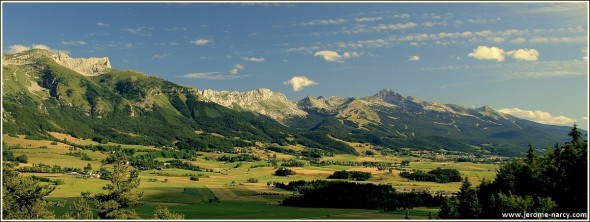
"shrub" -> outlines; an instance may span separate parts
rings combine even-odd
[[[275,175],[278,176],[283,176],[294,175],[297,173],[295,172],[294,171],[284,167],[282,167],[278,168],[275,172]]]

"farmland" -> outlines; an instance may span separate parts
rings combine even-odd
[[[166,167],[141,171],[139,191],[143,192],[141,199],[142,205],[135,209],[142,218],[150,218],[157,205],[165,206],[170,210],[185,215],[185,219],[320,219],[324,218],[339,219],[401,219],[406,216],[404,209],[384,212],[378,209],[305,208],[281,206],[279,202],[294,194],[294,192],[274,187],[277,182],[287,183],[291,181],[325,179],[334,172],[342,170],[368,172],[372,173],[372,178],[358,182],[391,185],[399,192],[442,192],[448,194],[459,191],[462,182],[442,183],[407,180],[399,176],[399,172],[417,170],[428,171],[439,167],[459,170],[463,177],[467,177],[476,186],[483,178],[490,180],[494,178],[498,165],[494,164],[465,162],[433,162],[427,159],[411,156],[402,156],[382,155],[377,152],[373,155],[343,155],[323,156],[316,161],[331,161],[336,164],[318,165],[301,156],[274,152],[259,146],[240,149],[240,153],[198,152],[194,160],[182,160],[199,167],[199,171]],[[93,171],[98,171],[109,153],[89,150],[75,150],[89,156],[87,160],[71,155],[73,148],[61,142],[33,140],[20,136],[10,136],[4,134],[4,149],[12,152],[14,156],[27,155],[28,163],[22,163],[17,167],[23,167],[43,164],[54,166],[80,168],[90,165]],[[102,188],[108,181],[77,174],[57,173],[21,173],[21,175],[30,175],[64,181],[47,198],[52,201],[65,202],[65,207],[54,209],[58,216],[83,192],[99,193],[105,192]],[[305,164],[300,167],[288,167],[297,174],[286,176],[274,176],[276,167],[290,160],[295,160]],[[427,218],[438,213],[438,208],[417,207],[409,210],[407,215],[411,218]],[[260,157],[261,160],[228,162],[217,160],[224,156],[230,157],[245,154]],[[58,140],[67,140],[70,144],[87,145],[98,145],[93,141],[74,138],[68,135],[56,134]],[[157,148],[120,144],[108,144],[126,149],[141,149],[133,155],[141,155]],[[395,167],[384,169],[362,165],[368,162],[390,164]],[[165,162],[174,158],[158,158],[159,161]],[[283,147],[287,149],[301,150],[301,147]],[[400,166],[401,161],[406,161],[410,164]],[[370,148],[362,147],[361,154]],[[196,177],[196,181],[189,178]]]

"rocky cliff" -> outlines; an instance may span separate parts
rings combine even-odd
[[[93,58],[95,57],[87,58],[72,58],[64,52],[57,52],[52,55],[52,57],[57,63],[73,70],[83,75],[88,76],[94,76],[102,74],[108,72],[111,68],[110,60],[106,57],[100,58]]]
[[[284,124],[287,118],[297,116],[304,117],[308,114],[306,112],[298,108],[297,104],[287,99],[287,97],[283,94],[269,90],[269,89],[262,88],[257,90],[244,92],[230,91],[199,90],[197,93],[202,100],[206,101],[210,101],[230,108],[251,111],[268,116]]]
[[[25,52],[3,55],[2,65],[23,65],[33,63],[37,59],[43,57],[49,57],[57,63],[63,66],[73,70],[85,76],[95,76],[106,73],[111,70],[111,64],[108,57],[96,58],[92,57],[90,58],[72,58],[64,52],[60,51],[55,52],[43,49],[33,49]]]

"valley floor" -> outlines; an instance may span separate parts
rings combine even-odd
[[[151,218],[157,205],[166,206],[169,210],[186,215],[184,219],[403,219],[407,216],[405,210],[390,211],[357,209],[309,208],[280,206],[279,202],[292,195],[291,191],[273,187],[273,182],[287,183],[291,181],[325,179],[335,171],[341,170],[371,172],[372,178],[360,183],[390,184],[399,192],[444,192],[448,194],[459,191],[462,182],[443,183],[412,181],[398,176],[401,171],[421,170],[428,171],[439,167],[457,169],[475,185],[479,184],[482,179],[492,180],[499,165],[463,162],[427,162],[419,158],[377,155],[373,156],[336,155],[332,157],[322,157],[323,160],[358,162],[368,161],[398,163],[404,160],[411,161],[408,167],[390,170],[379,170],[375,167],[329,165],[318,167],[307,164],[302,167],[289,167],[297,173],[286,177],[273,175],[276,169],[271,166],[261,166],[269,164],[266,158],[274,155],[282,162],[291,159],[299,159],[295,156],[254,148],[252,153],[261,157],[261,161],[243,162],[239,167],[237,162],[221,162],[216,159],[224,153],[204,153],[191,163],[207,171],[192,171],[183,169],[169,168],[142,171],[140,175],[141,181],[139,188],[143,193],[141,200],[144,204],[136,209],[142,218]],[[101,161],[109,154],[87,150],[80,150],[89,156],[91,160],[82,160],[77,156],[67,155],[71,152],[66,144],[60,143],[25,139],[24,136],[12,137],[4,135],[4,150],[9,150],[16,156],[24,154],[28,157],[28,163],[21,163],[19,167],[42,164],[81,168],[90,164],[95,172],[101,167]],[[58,215],[63,214],[70,204],[85,191],[96,193],[105,192],[102,188],[109,181],[93,178],[87,178],[83,176],[60,173],[21,173],[21,175],[31,175],[48,178],[52,181],[59,179],[64,180],[47,198],[53,201],[64,201],[67,206],[54,209]],[[437,216],[438,208],[415,208],[408,211],[409,218],[424,219]],[[79,144],[93,144],[90,140],[78,140]],[[198,181],[189,180],[190,175],[198,175]],[[134,148],[139,146],[122,144],[123,148]],[[159,158],[161,162],[173,158]]]

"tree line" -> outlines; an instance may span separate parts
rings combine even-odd
[[[501,166],[493,182],[484,180],[479,186],[473,187],[469,181],[465,179],[457,196],[446,198],[439,211],[439,218],[447,219],[458,218],[466,219],[483,218],[502,218],[500,213],[519,212],[544,212],[548,213],[557,212],[587,212],[587,178],[588,168],[587,157],[588,148],[587,140],[583,140],[575,124],[570,133],[571,141],[561,146],[557,144],[544,155],[537,155],[534,148],[529,145],[529,149],[525,158],[512,161]]]
[[[297,195],[289,197],[281,202],[281,205],[287,206],[308,207],[337,208],[377,209],[390,210],[396,210],[401,208],[408,209],[415,207],[440,207],[444,199],[441,195],[435,196],[425,193],[403,193],[397,192],[391,185],[378,185],[370,183],[361,183],[342,181],[330,181],[322,180],[306,181],[300,180],[298,181],[292,181],[286,184],[279,182],[275,183],[275,187],[294,191]]]
[[[416,170],[411,172],[404,171],[399,173],[401,177],[413,180],[420,181],[428,181],[440,183],[459,182],[462,180],[461,176],[459,171],[455,169],[447,169],[437,168],[427,172],[420,170]]]

